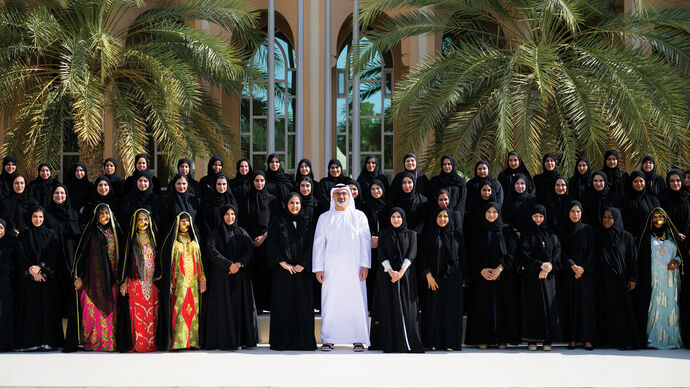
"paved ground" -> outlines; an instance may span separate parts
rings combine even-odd
[[[590,352],[555,347],[552,352],[528,352],[525,348],[483,351],[467,348],[461,352],[433,352],[419,355],[383,354],[379,352],[353,353],[348,347],[338,347],[332,353],[312,352],[275,352],[262,345],[257,349],[233,352],[191,351],[175,353],[135,354],[72,353],[0,353],[0,385],[23,386],[330,386],[617,386],[690,386],[690,350],[658,351],[648,350],[642,351],[597,350]]]

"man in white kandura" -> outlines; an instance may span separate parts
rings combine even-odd
[[[322,351],[329,351],[333,349],[334,344],[354,344],[354,351],[364,351],[364,344],[369,345],[369,336],[366,279],[371,263],[371,240],[367,217],[357,209],[348,185],[338,184],[331,191],[330,210],[319,217],[315,233],[313,247],[313,264],[312,269],[322,286],[321,301],[321,329]]]

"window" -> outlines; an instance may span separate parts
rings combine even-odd
[[[58,179],[62,182],[66,182],[67,175],[74,164],[80,161],[79,146],[78,139],[76,133],[69,127],[63,131],[64,133],[61,156],[60,165],[56,172],[59,176]]]
[[[393,126],[386,121],[387,113],[391,107],[393,88],[393,60],[389,51],[376,58],[360,75],[360,165],[364,166],[364,161],[367,156],[376,156],[379,161],[379,169],[391,179],[393,173]],[[351,34],[341,49],[337,61],[335,95],[336,93],[336,147],[337,157],[342,163],[347,172],[352,164],[352,75],[346,71],[350,50]],[[364,50],[369,41],[362,37],[360,50]],[[357,177],[360,171],[349,171],[353,178]]]
[[[296,165],[295,157],[296,131],[295,125],[296,109],[296,76],[295,51],[284,34],[278,31],[275,35],[275,95],[274,99],[275,119],[275,152],[280,156],[283,168],[289,173],[293,173]],[[266,168],[267,149],[268,119],[267,89],[253,85],[245,85],[241,101],[241,156],[251,161],[254,170],[262,170]],[[266,57],[267,49],[267,39],[265,44],[257,50],[254,56],[254,63],[260,68],[267,69]]]
[[[172,171],[165,159],[167,154],[164,152],[160,151],[157,143],[154,139],[152,133],[147,133],[149,140],[147,146],[147,153],[149,156],[150,165],[148,167],[151,174],[157,177],[161,186],[161,190],[165,192],[167,188],[169,181],[172,177],[171,173],[177,173],[177,170]],[[193,169],[194,166],[189,166]]]

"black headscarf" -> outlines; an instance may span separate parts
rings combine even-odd
[[[235,197],[230,189],[229,184],[227,190],[223,193],[218,192],[217,188],[217,184],[218,180],[223,179],[230,181],[226,176],[222,174],[218,174],[214,182],[213,195],[209,200],[213,202],[215,206],[220,207],[226,204],[236,204],[237,202]]]
[[[228,182],[237,203],[242,203],[244,199],[249,192],[252,185],[252,181],[254,174],[252,167],[248,159],[244,158],[238,160],[236,164],[236,173],[235,177]],[[243,175],[240,172],[240,166],[242,162],[246,162],[248,166],[248,170],[247,174]]]
[[[555,196],[554,189],[554,185],[556,180],[559,175],[558,171],[556,167],[550,171],[546,169],[545,162],[549,159],[553,159],[555,163],[557,160],[555,155],[551,153],[546,153],[542,159],[542,172],[534,177],[534,182],[537,193],[537,197],[543,204]]]
[[[444,187],[465,185],[465,181],[458,175],[455,166],[455,162],[451,155],[447,154],[441,158],[441,167],[446,159],[450,160],[452,165],[452,169],[450,173],[444,172],[442,166],[438,177],[442,185],[446,185]]]
[[[49,231],[45,223],[46,209],[39,205],[33,205],[27,215],[27,228],[20,236],[21,241],[18,256],[26,262],[36,264],[41,263],[43,258],[48,250],[56,249],[50,243],[49,234],[54,233]],[[41,212],[44,216],[44,221],[40,226],[36,227],[31,221],[32,215],[36,212]],[[52,268],[53,271],[57,268]]]
[[[124,185],[125,179],[122,177],[118,176],[118,163],[114,158],[110,157],[105,159],[103,163],[104,168],[108,161],[114,164],[115,170],[113,174],[103,174],[104,177],[108,178],[111,188],[111,193],[113,191],[119,195],[123,193],[124,189]]]
[[[480,234],[481,238],[488,238],[487,245],[490,251],[490,255],[486,255],[485,252],[479,252],[478,254],[488,257],[494,260],[489,264],[493,267],[497,266],[500,263],[506,266],[506,264],[503,259],[508,254],[508,250],[503,233],[504,228],[508,226],[503,222],[501,209],[499,203],[491,201],[484,204],[482,208],[482,214],[481,221],[479,225]],[[486,218],[486,213],[491,207],[495,208],[498,214],[498,218],[493,222],[489,222]]]
[[[224,230],[227,232],[234,232],[238,227],[238,222],[239,216],[237,208],[234,204],[230,203],[231,204],[226,204],[221,207],[219,212],[221,219],[220,224],[224,226]],[[233,223],[229,226],[224,220],[224,215],[231,209],[234,211],[235,219]]]
[[[614,150],[610,150],[605,152],[604,159],[604,164],[601,170],[607,175],[607,180],[611,188],[610,196],[612,196],[615,201],[619,201],[622,197],[624,193],[624,186],[626,182],[626,173],[620,169],[620,161],[618,153]],[[607,166],[606,161],[610,156],[614,156],[618,162],[615,168],[610,168]]]
[[[414,259],[405,257],[404,245],[402,241],[406,236],[408,230],[407,223],[407,217],[404,210],[398,207],[393,207],[388,213],[387,225],[381,235],[380,244],[385,244],[387,249],[385,251],[393,253],[392,257],[386,257],[385,259],[389,261],[393,268],[401,268],[404,259]],[[402,219],[402,224],[398,227],[393,226],[390,220],[392,216],[395,212],[399,213]],[[390,235],[390,238],[386,238],[385,235]]]
[[[366,207],[379,211],[380,210],[387,206],[388,203],[385,199],[386,190],[383,183],[377,179],[373,179],[375,180],[370,181],[370,189],[374,184],[381,188],[382,192],[382,196],[378,198],[374,198],[371,194],[371,189],[360,194],[364,196],[365,201],[364,202]]]
[[[3,163],[2,172],[0,172],[0,195],[4,196],[10,193],[12,189],[14,179],[18,174],[18,168],[11,174],[6,172],[5,167],[10,163],[17,165],[17,158],[8,155],[3,158]]]
[[[407,210],[408,212],[415,207],[420,205],[422,201],[420,195],[416,190],[416,182],[415,177],[413,173],[406,170],[402,175],[401,184],[406,177],[411,179],[414,184],[413,189],[408,193],[407,193],[399,187],[400,193],[393,201],[393,205]]]
[[[360,186],[359,182],[353,179],[348,179],[348,185],[352,184],[353,185],[357,187],[358,195],[355,199],[354,197],[356,208],[361,211],[364,207],[364,198],[361,185]]]
[[[246,208],[249,216],[252,217],[253,222],[261,229],[266,230],[270,220],[270,195],[265,185],[262,190],[257,190],[253,183],[247,198],[247,204]],[[262,175],[265,179],[266,175],[263,171],[256,171],[254,177]]]
[[[22,193],[16,193],[12,184],[12,189],[8,195],[0,203],[0,213],[9,224],[8,229],[15,229],[20,232],[26,228],[26,215],[37,202],[28,194],[28,189],[27,185]],[[20,178],[26,180],[23,175],[17,174],[15,177],[15,181]]]
[[[514,150],[509,152],[506,161],[506,166],[504,171],[510,174],[522,174],[526,177],[531,179],[531,175],[528,169],[524,163],[522,157],[517,151]],[[519,161],[519,165],[517,169],[511,168],[508,162],[509,157],[513,155],[517,157]]]
[[[148,170],[136,170],[132,176],[133,186],[134,184],[133,190],[125,197],[125,201],[123,204],[123,209],[124,211],[122,215],[127,220],[129,220],[136,210],[144,208],[148,210],[157,217],[158,199],[153,190],[153,178],[151,174]],[[138,180],[143,177],[148,180],[149,184],[148,188],[145,190],[140,190],[137,184]]]
[[[515,228],[522,230],[526,223],[526,215],[536,201],[536,197],[529,193],[527,177],[519,172],[512,180],[513,184],[510,188],[508,199],[504,200],[502,211],[505,221]],[[515,183],[522,178],[525,182],[525,191],[522,193],[518,193],[515,189]]]
[[[53,190],[53,194],[60,187],[64,189],[66,194],[66,199],[62,204],[58,204],[52,199],[47,212],[60,223],[65,224],[68,228],[67,232],[73,235],[77,235],[81,232],[78,220],[78,214],[71,204],[71,192],[69,192],[66,186],[62,184],[57,184]]]
[[[591,168],[591,164],[589,160],[586,156],[580,156],[576,161],[574,170],[573,175],[570,179],[569,184],[569,188],[572,196],[578,199],[583,199],[585,194],[587,190],[591,185],[592,173]],[[586,162],[587,168],[587,172],[584,174],[580,174],[578,170],[578,164],[582,161]]]
[[[213,155],[209,160],[207,164],[207,175],[212,182],[215,182],[218,175],[222,173],[222,169],[219,173],[214,172],[213,167],[216,161],[220,161],[221,163],[221,167],[225,166],[224,165],[224,162],[222,157],[218,155]]]
[[[481,211],[483,216],[480,223],[483,228],[490,231],[495,232],[499,232],[503,230],[507,226],[502,220],[502,215],[501,208],[496,201],[489,201],[484,204]],[[490,222],[486,219],[485,214],[491,207],[495,208],[498,213],[498,218],[494,222]]]
[[[459,234],[455,229],[456,222],[455,218],[455,214],[450,208],[437,208],[433,213],[433,223],[424,228],[423,241],[423,250],[430,260],[439,260],[438,265],[431,265],[431,274],[436,278],[444,279],[460,266],[460,247]],[[447,213],[449,218],[448,224],[442,228],[436,223],[436,219],[443,210]]]
[[[301,200],[302,206],[315,207],[318,205],[316,198],[314,196],[314,184],[312,178],[308,176],[301,176],[297,182],[297,189],[299,189],[301,182],[306,181],[311,184],[311,190],[308,196],[301,195],[301,190],[299,193]]]
[[[342,168],[342,163],[337,159],[331,159],[328,164],[328,171],[326,177],[320,182],[324,182],[324,181],[332,183],[334,185],[339,183],[346,184],[349,178],[345,176],[345,172]],[[330,175],[330,168],[332,165],[336,165],[341,168],[341,173],[338,177],[334,177]],[[330,188],[329,191],[330,193]]]
[[[300,171],[301,166],[304,164],[308,166],[310,171],[308,175],[307,176],[311,179],[312,183],[315,179],[313,171],[312,162],[308,159],[302,159],[297,163],[297,168],[295,174],[295,185],[297,185],[298,186],[300,181],[303,176]]]
[[[196,218],[196,216],[199,205],[198,199],[190,192],[191,187],[190,186],[189,177],[182,173],[177,173],[173,178],[171,182],[172,184],[172,189],[167,193],[166,200],[166,218],[165,225],[167,228],[167,223],[176,217],[180,212],[186,212]],[[180,193],[175,189],[175,185],[179,179],[185,179],[188,184],[188,188],[184,193]]]
[[[536,259],[548,258],[552,258],[553,246],[553,241],[548,226],[548,219],[546,213],[546,208],[540,204],[534,204],[529,214],[530,219],[524,235],[525,241],[528,241],[534,255]],[[544,220],[539,226],[530,218],[535,214],[541,214],[544,216]]]
[[[374,156],[367,156],[365,160],[361,171],[357,179],[363,189],[370,188],[373,181],[377,180],[382,183],[385,182],[387,186],[388,181],[385,175],[381,172],[378,159]],[[366,165],[372,158],[376,163],[376,167],[374,171],[370,172],[367,170]]]
[[[90,198],[93,187],[93,184],[88,179],[88,173],[86,165],[81,162],[76,162],[71,168],[65,180],[70,197],[72,205],[77,211],[86,205]],[[75,175],[78,166],[82,168],[85,176],[78,180]]]
[[[85,228],[75,254],[75,276],[82,278],[84,288],[87,294],[102,314],[106,315],[116,308],[116,301],[113,292],[113,287],[117,282],[117,262],[113,267],[108,256],[108,246],[106,236],[107,229],[112,233],[115,240],[115,257],[119,259],[118,229],[114,215],[107,204],[99,204],[94,210],[90,221]],[[107,225],[101,225],[98,219],[98,214],[102,209],[109,212],[111,218]]]
[[[267,183],[270,182],[278,184],[285,188],[287,191],[293,184],[293,182],[289,175],[285,172],[281,165],[277,171],[273,171],[268,167],[272,159],[277,158],[280,162],[280,158],[278,154],[273,153],[268,156],[267,161],[267,166],[266,173]]]
[[[578,201],[571,201],[568,203],[567,210],[568,210],[565,214],[565,218],[563,221],[564,229],[566,233],[566,236],[572,236],[579,231],[584,228],[586,224],[582,223],[582,216],[579,221],[575,223],[570,220],[569,214],[573,207],[578,207],[580,210],[582,215],[584,215],[584,209],[582,204]]]
[[[38,176],[28,186],[29,193],[33,199],[43,206],[47,206],[50,202],[55,184],[59,183],[53,176],[54,172],[52,167],[47,163],[41,163],[38,167]],[[50,170],[51,174],[50,178],[45,179],[40,176],[40,172],[43,167],[46,167]]]
[[[128,278],[133,280],[138,279],[145,279],[145,259],[142,247],[137,238],[138,234],[137,220],[140,214],[146,216],[149,222],[149,226],[146,231],[152,250],[156,253],[157,247],[156,236],[157,230],[155,222],[152,217],[151,213],[145,209],[138,209],[132,216],[130,223],[131,226],[128,234],[127,245],[125,253],[125,257],[121,259],[120,267],[119,282],[123,282]],[[155,264],[156,268],[161,267],[162,263],[160,255],[155,255]],[[155,276],[154,281],[159,280]]]

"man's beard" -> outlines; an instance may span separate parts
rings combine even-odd
[[[336,205],[340,207],[345,207],[348,203],[347,201],[343,201],[339,202],[337,200]]]

